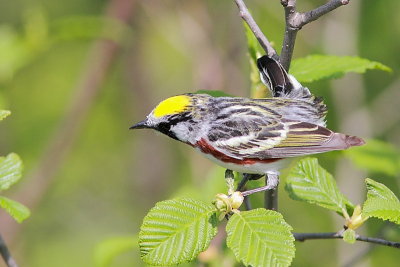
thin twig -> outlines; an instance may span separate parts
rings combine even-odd
[[[334,232],[328,232],[326,233],[293,233],[294,236],[296,241],[300,241],[302,242],[307,240],[318,239],[340,239],[344,238],[342,233]],[[366,236],[357,235],[356,238],[357,241],[361,241],[366,242],[382,245],[396,248],[400,248],[400,242],[394,242],[379,238],[365,237]]]
[[[285,20],[286,24],[285,29],[284,39],[282,47],[280,61],[286,70],[288,71],[289,69],[293,53],[297,32],[305,25],[311,22],[316,20],[322,16],[343,5],[347,5],[351,0],[332,0],[308,12],[300,13],[296,11],[296,0],[281,0],[281,4],[282,4],[285,10]]]
[[[16,262],[11,255],[5,242],[1,235],[0,236],[0,253],[1,255],[8,267],[18,267],[17,263]]]
[[[236,5],[238,6],[241,18],[245,21],[250,28],[257,39],[259,43],[265,51],[270,57],[276,57],[277,53],[270,43],[257,24],[250,13],[243,0],[235,0]]]
[[[317,8],[310,11],[306,12],[300,14],[301,17],[299,26],[300,28],[305,25],[311,22],[316,20],[320,17],[326,14],[343,5],[345,5],[349,4],[350,0],[331,0],[325,4],[318,7]]]
[[[328,232],[326,233],[293,233],[293,235],[296,241],[301,241],[301,242],[312,239],[327,239],[342,238],[342,236],[336,232]]]

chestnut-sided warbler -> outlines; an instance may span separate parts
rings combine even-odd
[[[284,167],[291,158],[300,156],[345,149],[350,147],[363,145],[364,141],[358,137],[334,132],[326,128],[325,118],[327,109],[321,98],[315,97],[293,77],[287,73],[278,61],[267,56],[257,59],[262,81],[271,89],[273,98],[253,99],[237,97],[214,97],[204,94],[194,94],[190,93],[170,97],[158,104],[144,120],[132,126],[131,129],[147,128],[156,130],[174,139],[178,140],[191,146],[206,157],[225,168],[243,173],[268,175],[268,184],[257,191],[275,188],[278,183],[279,170]]]

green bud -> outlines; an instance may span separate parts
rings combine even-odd
[[[356,239],[356,234],[354,230],[349,228],[350,229],[345,230],[343,234],[343,240],[348,243],[351,244],[355,243]]]
[[[354,230],[360,227],[368,218],[369,217],[363,218],[362,213],[362,209],[360,205],[357,205],[354,210],[352,215],[351,218],[346,220],[346,228]]]
[[[230,196],[232,209],[239,209],[244,200],[244,198],[241,192],[237,191]]]
[[[211,203],[213,203],[217,210],[217,211],[225,213],[225,214],[231,211],[232,210],[230,198],[227,195],[220,193],[218,195],[217,193],[215,200]]]

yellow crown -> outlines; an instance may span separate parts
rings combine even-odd
[[[185,111],[191,103],[191,100],[189,96],[183,95],[177,95],[179,96],[174,96],[167,99],[161,102],[154,110],[154,116],[158,118],[168,115],[176,114]]]

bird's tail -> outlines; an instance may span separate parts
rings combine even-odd
[[[353,136],[345,135],[345,141],[348,147],[357,146],[361,146],[365,144],[365,141],[363,139],[356,136]]]
[[[308,88],[303,86],[291,75],[289,75],[279,61],[271,57],[265,55],[257,59],[257,65],[260,72],[260,76],[262,81],[270,90],[274,98],[275,97],[300,98],[307,98],[312,96]]]

